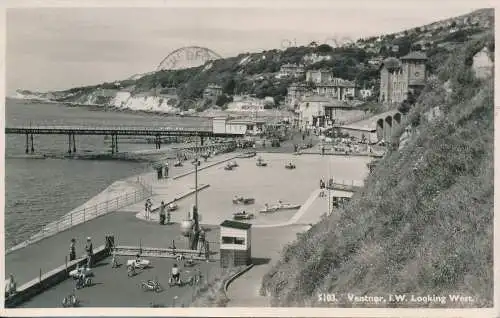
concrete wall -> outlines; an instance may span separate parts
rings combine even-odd
[[[41,277],[33,279],[33,280],[19,287],[18,288],[17,293],[5,300],[5,308],[12,308],[17,306],[57,284],[69,278],[69,272],[75,269],[77,265],[81,266],[87,262],[86,257],[82,257],[68,263],[67,266],[64,264],[53,270],[47,273],[42,274]],[[109,251],[103,245],[94,250],[94,256],[93,263],[100,261],[109,255]]]

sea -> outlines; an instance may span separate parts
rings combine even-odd
[[[35,158],[25,155],[26,145],[26,135],[5,135],[5,247],[8,248],[24,241],[37,232],[46,224],[56,220],[107,188],[113,182],[148,171],[147,163],[113,160],[55,159],[56,158],[36,159],[36,155],[53,154],[60,157],[68,152],[68,135],[34,135]],[[5,126],[9,127],[42,125],[47,126],[65,125],[88,126],[139,126],[174,127],[178,126],[195,127],[209,125],[209,121],[203,118],[183,117],[184,118],[153,114],[111,111],[83,106],[71,106],[7,98],[5,108]],[[76,136],[77,153],[101,153],[110,151],[110,141],[103,136]],[[119,152],[154,149],[154,144],[119,142]]]

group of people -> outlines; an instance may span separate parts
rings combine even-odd
[[[170,211],[165,203],[162,200],[160,207],[159,222],[162,225],[164,225],[166,220],[167,225],[168,224],[170,224],[171,220],[171,215]]]
[[[91,269],[93,254],[93,246],[92,242],[91,237],[87,237],[86,246],[85,244],[85,249],[87,260],[87,267]],[[76,239],[74,238],[73,237],[70,241],[69,256],[69,260],[73,262],[76,258]]]

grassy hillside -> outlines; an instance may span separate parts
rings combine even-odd
[[[263,279],[262,292],[272,295],[274,306],[322,306],[317,301],[317,292],[355,293],[361,295],[409,294],[436,295],[460,294],[474,296],[474,306],[493,306],[493,191],[494,93],[493,78],[480,80],[475,77],[472,68],[472,56],[485,45],[493,48],[493,35],[488,35],[469,43],[445,62],[439,70],[439,76],[431,81],[408,116],[408,122],[414,123],[416,132],[404,148],[390,152],[377,166],[367,179],[365,189],[354,196],[350,204],[325,219],[284,249],[281,260]],[[444,115],[429,122],[422,114],[438,105]],[[451,92],[444,89],[446,81],[451,86]]]

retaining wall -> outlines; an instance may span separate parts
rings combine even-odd
[[[5,308],[11,308],[16,307],[55,285],[69,278],[69,273],[77,267],[77,265],[81,266],[87,263],[87,259],[85,255],[75,260],[62,265],[46,273],[40,275],[40,277],[34,279],[27,283],[20,286],[15,294],[5,299]],[[93,263],[99,262],[109,256],[109,250],[105,248],[105,244],[94,250],[94,254]]]

